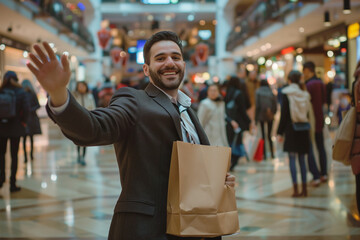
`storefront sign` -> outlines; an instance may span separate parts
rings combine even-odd
[[[30,47],[29,45],[15,40],[7,37],[3,36],[0,35],[0,44],[5,44],[7,46],[22,50],[29,51],[30,51]]]
[[[359,30],[360,28],[359,23],[355,23],[350,25],[349,24],[348,31],[348,39],[352,39],[357,37],[358,35],[359,37]]]
[[[287,47],[289,48],[285,48],[281,50],[281,55],[285,55],[289,53],[291,53],[296,49],[293,47]]]

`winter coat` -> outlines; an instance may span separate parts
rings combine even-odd
[[[279,126],[277,132],[280,135],[284,135],[285,138],[284,143],[284,152],[293,152],[303,154],[307,154],[309,151],[310,139],[309,134],[309,130],[301,131],[295,131],[293,127],[293,122],[291,114],[292,108],[293,106],[293,110],[297,109],[303,111],[303,112],[296,115],[295,119],[299,120],[303,120],[310,121],[307,119],[303,119],[297,118],[309,114],[310,109],[310,105],[306,103],[310,101],[308,92],[302,90],[298,87],[289,87],[295,84],[292,84],[282,90],[283,96],[283,104],[281,108],[281,116]],[[294,97],[299,101],[299,105],[290,103],[291,97],[294,101]],[[302,108],[299,99],[303,99],[303,103],[307,104],[308,108]]]
[[[8,89],[14,91],[16,96],[16,116],[13,118],[7,120],[1,119],[0,120],[0,137],[20,137],[25,135],[25,125],[27,121],[27,119],[29,115],[29,102],[27,96],[27,95],[24,89],[20,87],[16,87],[12,85],[8,84],[8,85],[4,87],[4,89]]]
[[[233,140],[235,134],[233,129],[230,123],[232,119],[233,120],[236,121],[243,132],[244,131],[249,130],[249,125],[251,121],[246,112],[245,101],[245,97],[243,93],[239,90],[232,87],[227,88],[227,92],[224,100],[226,106],[235,96],[235,107],[232,109],[228,109],[230,108],[226,107],[226,122],[227,120],[226,130],[229,144],[230,143],[231,144]],[[242,143],[242,139],[239,137],[236,144],[238,145]]]
[[[225,114],[225,104],[223,100],[214,101],[208,98],[207,98],[200,102],[197,114],[200,122],[205,131],[212,146],[229,146],[226,135],[226,130],[225,125],[226,127]]]
[[[88,110],[94,110],[96,108],[95,103],[95,102],[94,98],[92,94],[88,92],[89,93],[82,94],[76,91],[73,94],[73,95],[78,103],[82,106],[86,108]]]
[[[256,103],[255,114],[255,121],[258,122],[258,121],[265,122],[270,121],[274,119],[274,116],[277,110],[277,100],[271,89],[267,86],[262,86],[256,90],[255,99]]]
[[[306,87],[311,96],[311,101],[313,108],[313,109],[315,116],[316,126],[315,131],[318,132],[322,132],[324,125],[323,105],[326,103],[326,90],[325,86],[321,80],[315,77],[312,78],[306,81]]]
[[[31,135],[40,134],[42,133],[40,123],[39,117],[37,115],[36,110],[40,108],[40,105],[37,97],[36,94],[30,91],[26,91],[26,93],[29,103],[29,115],[27,119],[26,126],[26,135]]]

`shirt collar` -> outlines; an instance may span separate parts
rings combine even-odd
[[[178,103],[182,106],[186,108],[190,107],[191,105],[191,100],[186,94],[179,90],[178,91],[177,99],[174,98],[168,94],[160,88],[154,84],[153,85],[162,92],[169,98],[172,103],[178,104]]]

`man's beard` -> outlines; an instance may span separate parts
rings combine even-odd
[[[156,72],[149,69],[150,76],[154,84],[160,88],[164,90],[173,90],[178,89],[183,79],[184,75],[184,71],[180,69],[174,68],[165,68],[167,69],[160,70]],[[177,80],[173,80],[168,84],[166,84],[162,81],[160,72],[165,71],[170,71],[168,70],[173,70],[176,72],[178,72],[178,78]]]

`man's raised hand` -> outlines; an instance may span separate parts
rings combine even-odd
[[[57,59],[55,54],[50,46],[47,42],[43,42],[43,45],[46,51],[47,55],[45,53],[40,47],[39,45],[35,44],[34,49],[38,56],[31,53],[29,55],[32,63],[28,63],[27,66],[30,70],[36,77],[39,82],[44,89],[44,90],[48,92],[51,98],[51,102],[53,106],[59,106],[65,103],[67,99],[67,91],[66,87],[70,79],[71,73],[68,60],[66,55],[61,56],[61,64]]]

